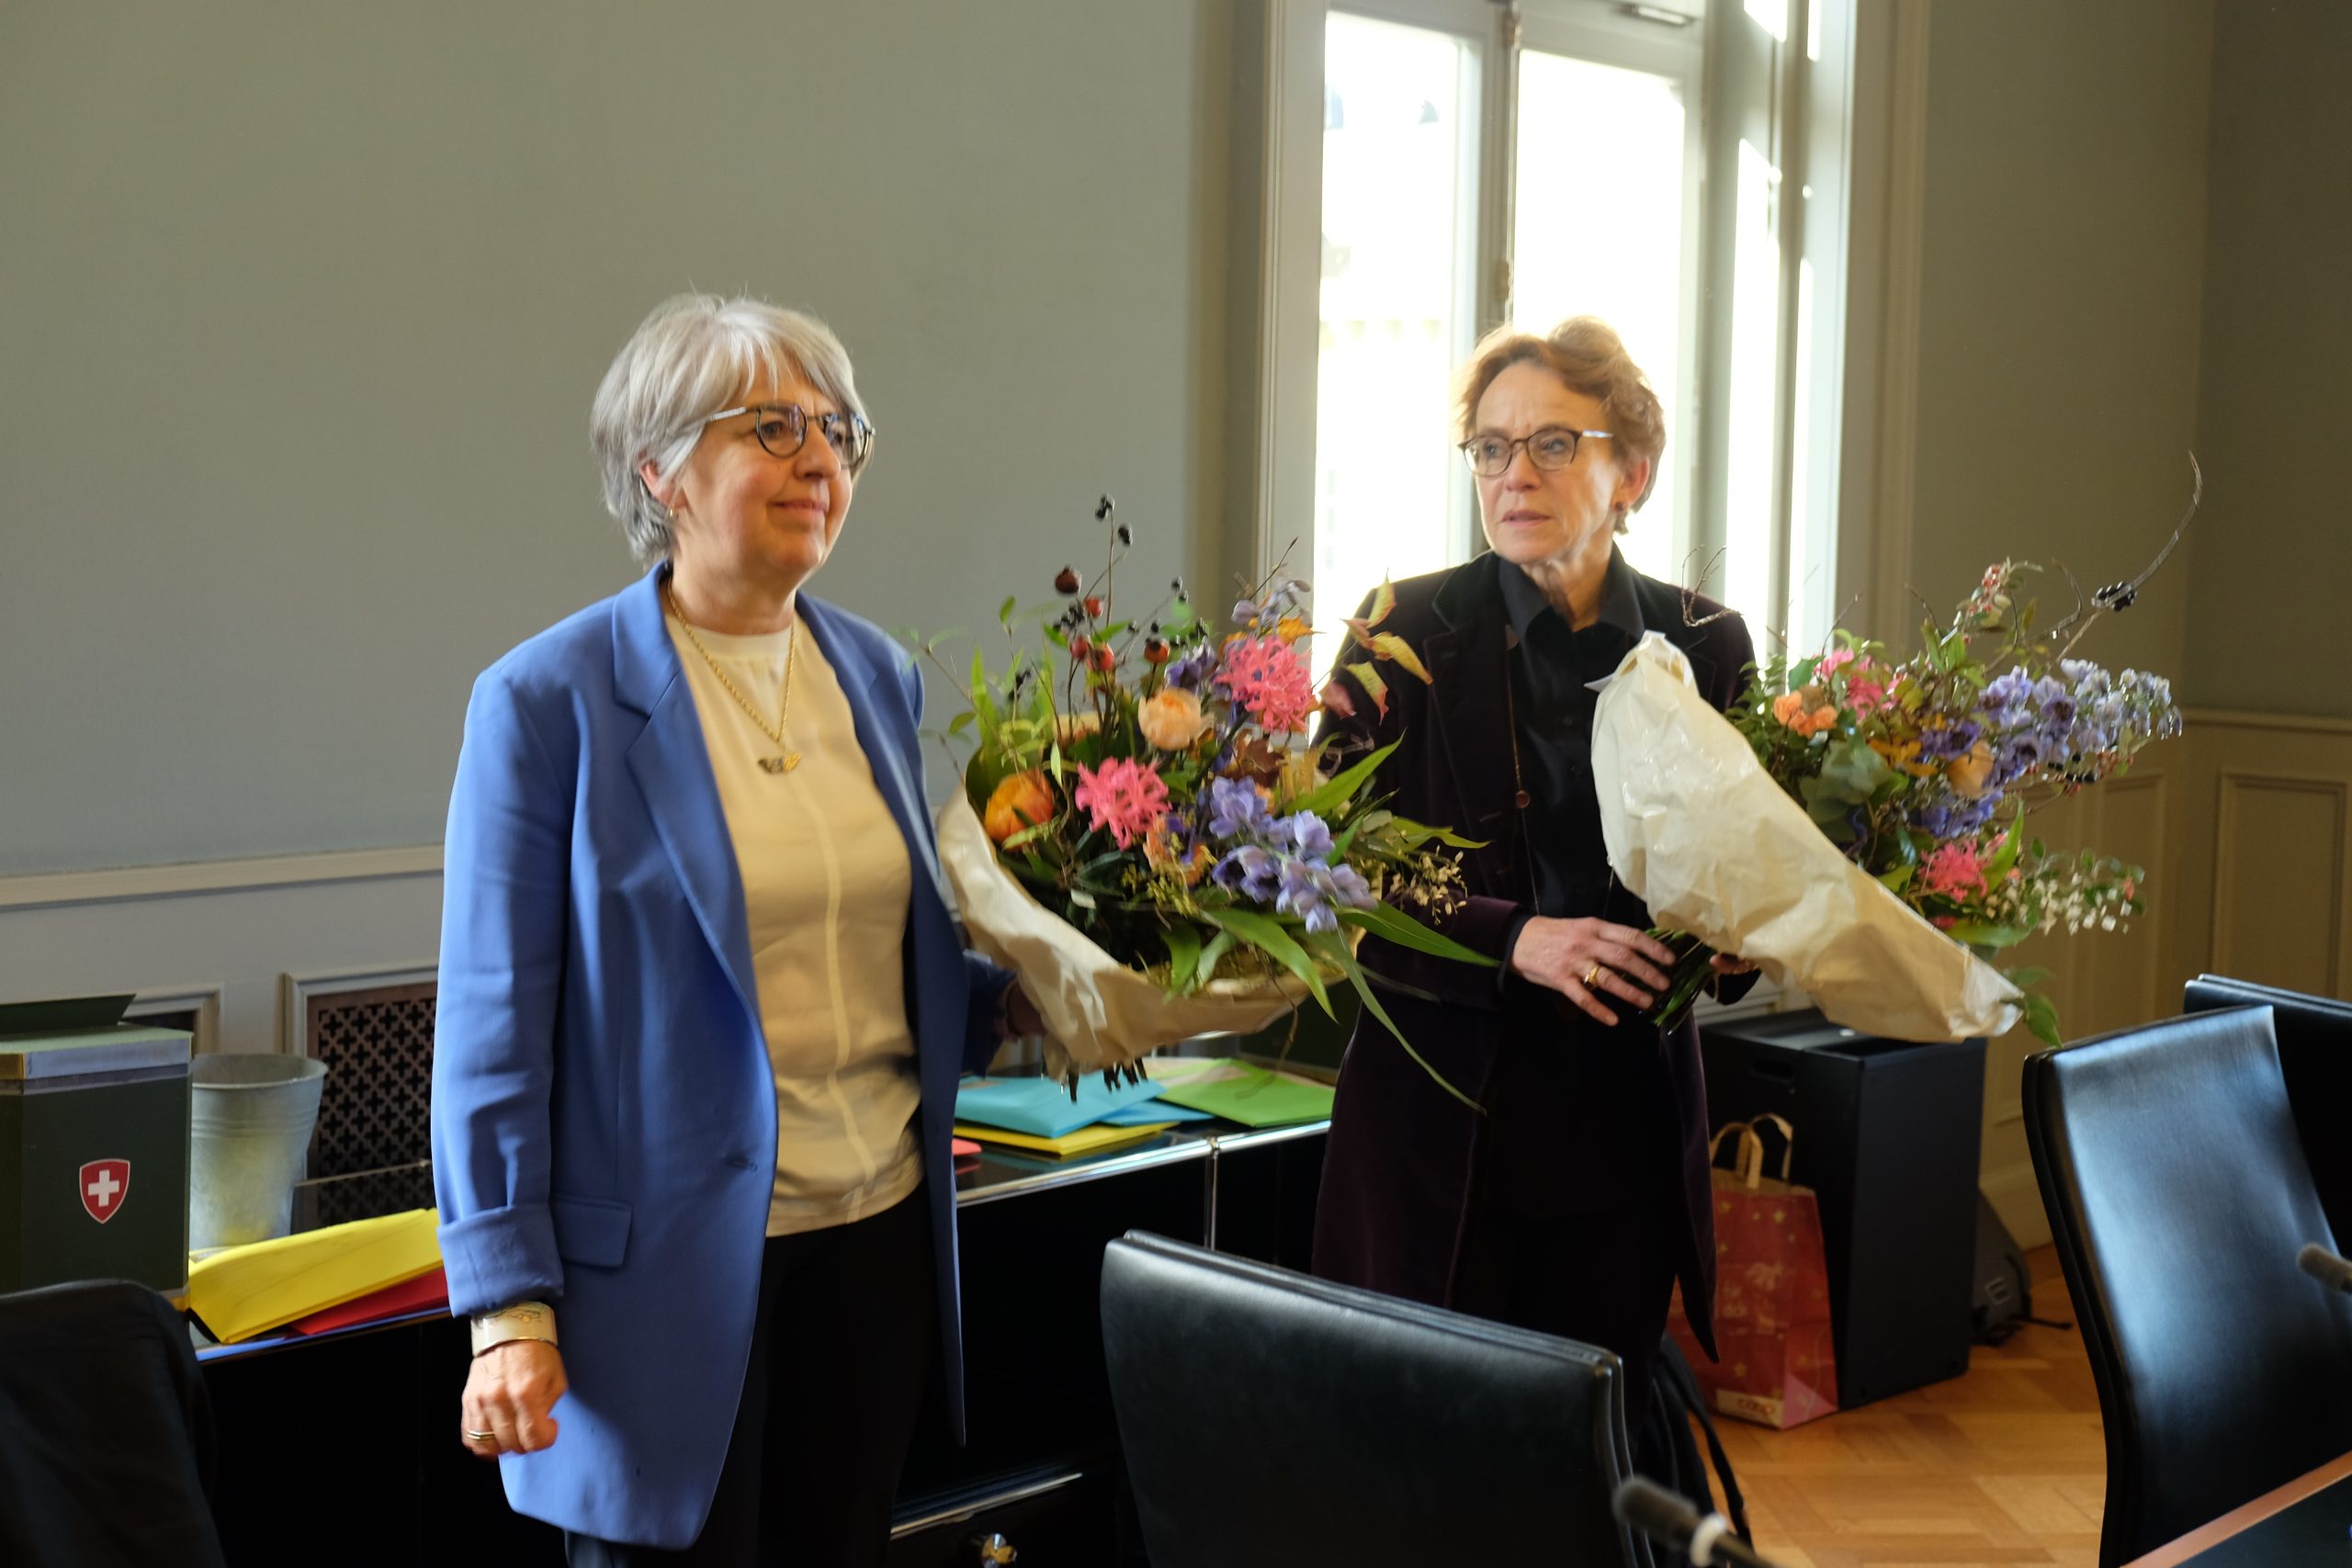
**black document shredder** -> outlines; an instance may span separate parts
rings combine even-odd
[[[1710,1126],[1776,1112],[1795,1129],[1792,1179],[1817,1193],[1829,1280],[1840,1408],[1849,1408],[1963,1373],[1969,1363],[1985,1043],[1914,1043],[1860,1035],[1808,1010],[1730,1020],[1702,1027]]]

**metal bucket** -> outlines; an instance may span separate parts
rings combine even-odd
[[[192,1251],[285,1236],[289,1229],[293,1186],[300,1175],[317,1116],[327,1063],[274,1053],[198,1055],[191,1064],[191,1154],[188,1245]]]

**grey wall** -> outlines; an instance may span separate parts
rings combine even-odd
[[[1932,7],[1912,581],[1941,623],[1992,558],[2064,561],[2090,589],[2137,571],[2171,530],[2189,493],[2186,454],[2196,442],[2206,226],[2206,143],[2215,0],[1967,0]],[[2182,676],[2195,560],[2177,558],[2136,609],[2095,629],[2086,655]],[[2061,577],[2041,586],[2043,604],[2061,611],[2073,603]],[[1877,631],[1909,647],[1921,612],[1905,626]],[[2207,457],[2210,495],[2228,484]]]
[[[848,344],[884,438],[818,592],[894,626],[985,623],[1005,593],[1041,596],[1061,558],[1100,552],[1091,502],[1111,490],[1139,536],[1131,581],[1218,570],[1227,320],[1229,0],[1060,0],[894,6],[544,4],[368,6],[55,0],[0,14],[0,874],[437,841],[468,683],[501,650],[634,573],[599,501],[584,437],[588,400],[605,363],[652,302],[684,287],[758,293],[825,314]]]
[[[2188,650],[2189,688],[2199,701],[2222,707],[2352,717],[2352,684],[2343,678],[2348,590],[2352,591],[2352,103],[2344,87],[2352,55],[2352,8],[2336,0],[2233,1],[2217,7],[2199,442],[2213,477],[2190,599],[2195,628]]]

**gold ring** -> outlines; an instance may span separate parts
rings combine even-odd
[[[461,1428],[462,1433],[465,1438],[475,1440],[493,1440],[496,1435],[493,1431],[477,1431],[472,1429]]]
[[[1596,984],[1602,968],[1601,963],[1595,961],[1582,977],[1581,982],[1588,989],[1593,987]]]

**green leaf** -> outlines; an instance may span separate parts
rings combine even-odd
[[[1181,922],[1163,928],[1162,935],[1170,953],[1170,989],[1178,993],[1191,990],[1202,951],[1202,944],[1199,931],[1188,923]]]
[[[1981,920],[1961,920],[1945,929],[1945,934],[1956,941],[1973,947],[1997,949],[2014,945],[2031,934],[2031,928],[2002,926]]]
[[[952,737],[959,734],[975,721],[977,715],[970,710],[955,715],[948,724],[946,733]]]
[[[1194,973],[1194,988],[1214,979],[1216,967],[1226,953],[1235,945],[1236,938],[1229,931],[1219,930],[1201,949]]]
[[[2021,967],[2002,970],[2003,976],[2021,990],[2026,990],[2043,984],[2052,976],[2052,971],[2044,967]]]
[[[1882,785],[1895,776],[1883,759],[1859,736],[1839,738],[1827,748],[1819,777],[1825,788],[1834,789],[1849,804],[1860,805],[1871,800]]]
[[[1357,682],[1366,694],[1374,702],[1378,714],[1385,717],[1387,710],[1388,687],[1373,663],[1366,660],[1347,663],[1344,668]]]
[[[1000,715],[989,689],[984,657],[979,649],[976,649],[973,656],[970,683],[970,693],[973,708],[980,716],[984,734],[993,733],[1000,725]]]
[[[1263,914],[1234,908],[1206,908],[1203,915],[1227,931],[1261,950],[1303,981],[1328,1016],[1332,1014],[1329,997],[1317,965],[1280,920]]]
[[[1904,892],[1915,874],[1915,868],[1910,865],[1900,865],[1880,874],[1876,879],[1891,892],[1899,895]]]
[[[1326,818],[1346,802],[1359,787],[1370,780],[1400,742],[1393,742],[1371,754],[1318,788],[1293,801],[1290,807],[1291,812],[1310,811]]]
[[[1000,608],[999,615],[1001,625],[1009,626],[1017,604],[1017,595],[1008,595],[1003,601]]]
[[[1319,948],[1341,969],[1357,993],[1363,1009],[1385,1027],[1408,1055],[1445,1092],[1473,1111],[1484,1115],[1484,1111],[1475,1100],[1453,1086],[1419,1054],[1378,1000],[1362,968],[1336,931],[1317,939]]]
[[[1360,927],[1391,943],[1439,957],[1485,967],[1497,967],[1496,960],[1446,938],[1404,912],[1385,904],[1364,908],[1344,908],[1337,910],[1340,922]]]
[[[1430,683],[1432,677],[1403,637],[1391,633],[1379,633],[1365,640],[1376,658],[1392,660],[1425,683]]]
[[[2036,1037],[2053,1048],[2064,1044],[2054,1004],[2048,998],[2038,993],[2028,993],[2024,998],[2024,1024]]]

